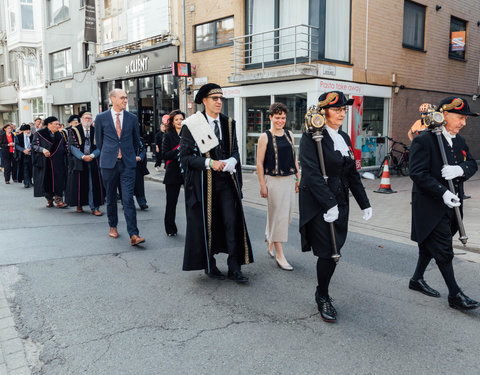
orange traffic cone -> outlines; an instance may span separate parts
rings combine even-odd
[[[398,192],[397,191],[393,191],[391,188],[390,178],[388,160],[385,160],[382,176],[379,189],[373,192],[389,194],[394,193]]]

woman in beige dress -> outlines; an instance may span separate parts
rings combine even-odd
[[[290,271],[294,270],[285,257],[282,244],[288,241],[288,228],[292,218],[293,209],[295,202],[295,191],[297,194],[300,181],[300,174],[294,146],[294,139],[292,131],[284,130],[288,108],[282,103],[273,103],[270,107],[269,117],[271,125],[270,129],[261,135],[258,142],[257,155],[257,173],[260,186],[260,196],[267,199],[268,209],[266,232],[266,241],[268,245],[268,254],[275,259],[279,267],[284,270]]]

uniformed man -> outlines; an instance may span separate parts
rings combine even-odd
[[[413,140],[410,153],[410,176],[413,181],[412,198],[412,231],[411,238],[419,244],[419,258],[415,272],[409,284],[409,288],[433,297],[440,297],[439,292],[430,287],[424,280],[424,273],[431,259],[434,258],[449,290],[448,300],[450,307],[460,309],[473,309],[479,307],[480,303],[466,296],[459,287],[455,279],[452,263],[453,254],[452,238],[458,229],[458,223],[455,217],[454,208],[462,205],[464,191],[463,182],[473,176],[478,167],[464,139],[458,133],[466,124],[467,116],[479,116],[470,111],[467,100],[460,98],[462,105],[451,106],[456,97],[448,97],[441,101],[439,108],[447,105],[447,109],[443,112],[446,122],[442,129],[442,139],[446,153],[448,165],[444,167],[439,147],[437,136],[429,131],[423,132]],[[448,187],[448,180],[453,180],[454,191],[450,191]]]
[[[241,265],[253,262],[253,255],[244,217],[241,199],[241,171],[235,125],[235,121],[221,114],[223,99],[223,91],[217,84],[209,83],[200,88],[195,98],[197,104],[203,104],[206,110],[199,112],[185,119],[180,135],[180,159],[185,177],[185,195],[187,223],[183,270],[204,270],[207,275],[216,279],[225,279],[224,274],[217,268],[214,255],[220,252],[228,253],[228,278],[238,283],[245,283],[249,280],[241,273]]]

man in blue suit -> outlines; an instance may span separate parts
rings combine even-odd
[[[125,110],[127,103],[127,96],[124,90],[114,88],[110,93],[110,99],[112,103],[112,108],[97,115],[95,121],[95,135],[97,148],[100,152],[100,166],[106,193],[108,222],[110,227],[109,236],[113,238],[118,238],[117,226],[118,222],[117,203],[117,192],[120,184],[122,194],[122,200],[128,233],[130,237],[130,244],[134,246],[144,242],[144,238],[139,237],[136,218],[136,211],[133,198],[136,174],[137,157],[135,152],[139,146],[139,124],[136,116]]]

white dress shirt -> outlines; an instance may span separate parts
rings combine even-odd
[[[123,109],[121,112],[116,112],[112,107],[111,111],[113,120],[114,127],[116,128],[116,124],[117,114],[118,113],[121,115],[119,116],[121,128],[123,128],[123,121],[124,113]]]
[[[453,140],[451,140],[457,136],[455,135],[453,135],[448,132],[445,127],[446,126],[442,126],[442,133],[445,138],[447,141],[450,147],[453,147]]]
[[[327,125],[326,128],[328,132],[328,133],[332,139],[334,144],[334,151],[339,151],[342,155],[343,156],[349,156],[349,149],[342,135],[341,135],[337,132],[339,131],[332,128]]]
[[[25,149],[29,149],[31,148],[29,134],[28,136],[25,132],[23,135],[24,135],[24,147]]]
[[[220,120],[220,116],[218,114],[217,118],[213,118],[206,114],[207,120],[213,132],[215,133],[215,125],[214,121],[217,121],[220,137],[219,141],[222,140],[222,133]]]

